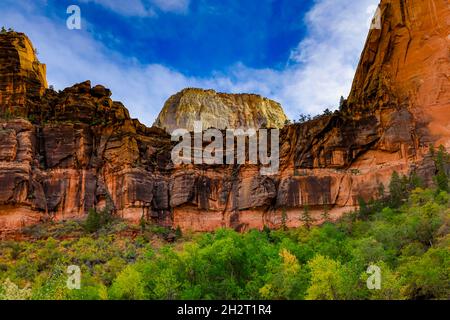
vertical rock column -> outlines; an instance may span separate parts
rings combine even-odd
[[[12,32],[8,32],[0,36],[0,116],[3,118],[8,118],[12,116],[27,116],[30,108],[43,94],[47,88],[46,71],[46,66],[38,61],[35,50],[27,36],[21,33]]]

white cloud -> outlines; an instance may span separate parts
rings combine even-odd
[[[146,8],[144,4],[141,0],[129,0],[125,1],[109,0],[80,0],[80,2],[87,3],[91,2],[102,6],[109,9],[122,15],[129,16],[151,16],[155,15],[155,14],[152,8]]]
[[[126,57],[109,50],[84,30],[67,30],[64,20],[59,23],[39,15],[28,1],[26,9],[16,10],[13,5],[3,9],[0,18],[0,25],[11,26],[28,34],[40,53],[39,59],[47,64],[48,79],[58,90],[90,78],[94,84],[102,84],[112,89],[114,99],[121,101],[128,107],[132,116],[138,118],[147,125],[151,125],[169,96],[186,87],[195,87],[210,88],[225,92],[249,92],[258,93],[281,102],[289,117],[296,118],[301,112],[318,113],[328,107],[337,106],[341,95],[346,96],[349,92],[355,70],[369,27],[370,16],[366,9],[371,5],[377,4],[379,0],[318,0],[306,17],[308,35],[293,51],[285,69],[281,71],[269,69],[253,69],[239,63],[232,66],[225,72],[214,72],[210,77],[204,78],[189,77],[173,69],[157,64],[143,65],[132,57]],[[138,1],[127,0],[139,9]]]
[[[150,16],[156,16],[155,10],[158,9],[164,12],[182,13],[186,13],[190,4],[190,0],[128,0],[124,1],[120,0],[80,0],[81,2],[88,3],[90,2],[95,3],[111,10],[119,14],[126,16],[137,16],[141,17]]]
[[[156,6],[161,10],[167,12],[183,13],[187,12],[190,2],[190,0],[150,0],[150,2],[154,4]]]
[[[319,0],[306,16],[306,22],[309,30],[309,34],[292,53],[290,66],[283,77],[286,82],[280,94],[282,101],[296,111],[302,110],[312,113],[317,113],[327,107],[337,106],[341,95],[346,97],[350,90],[357,63],[359,59],[369,28],[371,19],[376,7],[372,7],[373,12],[367,13],[367,7],[377,5],[380,0]]]

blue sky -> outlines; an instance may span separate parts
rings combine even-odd
[[[336,107],[340,97],[348,94],[353,76],[378,0],[126,0],[28,0],[0,0],[0,24],[28,34],[39,52],[39,59],[47,65],[49,83],[60,89],[88,79],[111,88],[114,99],[122,101],[129,108],[132,115],[150,126],[168,97],[185,87],[211,88],[223,92],[247,92],[258,93],[280,102],[290,118],[296,118],[301,113],[320,113],[323,109]],[[82,30],[68,30],[66,26],[67,7],[74,4],[81,8]]]

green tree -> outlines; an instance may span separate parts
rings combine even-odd
[[[111,211],[108,207],[106,207],[100,211],[97,211],[97,210],[93,208],[88,211],[88,215],[84,225],[85,230],[90,233],[96,232],[97,231],[111,222],[112,222],[113,218]]]
[[[100,229],[101,225],[101,220],[100,213],[96,211],[98,210],[93,209],[89,209],[88,214],[88,216],[85,222],[85,229],[86,231],[91,233],[96,231]]]
[[[263,299],[273,299],[277,300],[288,299],[297,299],[302,298],[305,292],[307,282],[302,273],[302,269],[296,257],[290,252],[284,248],[280,251],[279,255],[281,259],[281,263],[272,267],[266,283],[259,291],[260,294]]]
[[[301,212],[300,220],[306,227],[309,230],[315,221],[310,212],[309,207],[308,205],[304,205],[303,210],[302,214]]]
[[[300,114],[298,121],[300,123],[304,123],[308,121],[311,121],[312,120],[312,116],[309,114],[302,114],[304,113]]]
[[[325,221],[323,222],[328,222],[330,219],[329,208],[327,204],[324,204],[323,211],[321,215],[321,218]]]
[[[339,262],[321,255],[318,255],[308,262],[308,266],[311,271],[311,284],[307,291],[306,300],[334,300],[341,299],[342,295],[343,282],[342,281],[343,270],[342,266]]]
[[[367,218],[370,212],[370,209],[367,203],[364,199],[363,197],[358,197],[358,208],[359,206],[358,213],[358,217],[363,219]]]
[[[439,190],[442,190],[448,192],[449,190],[449,183],[448,170],[447,168],[450,162],[450,157],[445,148],[443,145],[440,145],[438,150],[436,153],[435,157],[436,175],[434,179],[437,186]]]
[[[287,230],[287,212],[285,207],[282,208],[281,219],[281,225],[283,230]]]
[[[390,201],[390,205],[395,208],[399,207],[406,199],[407,195],[407,180],[405,176],[401,177],[400,176],[395,170],[391,176],[391,180],[389,185],[389,189],[390,195],[389,194]]]
[[[344,110],[342,109],[344,109],[346,105],[346,101],[344,97],[342,96],[341,96],[339,104],[339,110],[342,111]]]
[[[379,183],[377,193],[378,191],[378,197],[381,201],[382,200],[385,198],[385,187],[383,183]]]
[[[178,280],[176,275],[173,270],[168,268],[168,269],[161,270],[161,272],[155,280],[154,285],[153,292],[154,298],[159,299],[167,300],[171,300],[178,299],[180,294],[181,288],[180,290],[181,285]]]
[[[414,171],[410,176],[410,190],[413,190],[417,188],[423,188],[424,184],[424,183],[421,177]]]
[[[450,250],[447,248],[432,248],[423,255],[424,256],[410,258],[399,268],[404,277],[403,282],[405,287],[404,291],[409,299],[447,299],[450,295],[450,271],[449,267],[450,259]]]
[[[56,265],[53,269],[49,275],[42,274],[36,278],[34,284],[32,288],[32,300],[68,300],[68,293],[69,289],[67,287],[67,275],[65,272],[64,267],[60,265]]]
[[[116,300],[141,300],[145,298],[144,288],[144,284],[143,279],[140,273],[133,266],[129,266],[122,271],[121,271],[113,283],[109,291],[109,298]]]
[[[407,297],[403,294],[403,289],[402,280],[399,274],[395,272],[390,268],[388,264],[382,261],[378,261],[375,265],[379,267],[381,274],[380,273],[381,278],[380,289],[369,290],[369,299],[374,300],[403,300]],[[370,274],[363,272],[361,276],[362,283],[365,284]]]

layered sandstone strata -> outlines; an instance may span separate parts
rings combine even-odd
[[[1,108],[16,111],[18,116],[4,115],[0,125],[0,231],[4,233],[43,219],[83,218],[90,208],[108,206],[116,214],[135,221],[145,218],[160,224],[199,231],[213,230],[219,227],[232,227],[242,231],[249,228],[279,227],[284,219],[289,227],[301,224],[299,218],[306,204],[317,221],[326,208],[333,219],[356,207],[359,196],[368,199],[375,196],[380,184],[387,185],[394,170],[403,173],[414,171],[426,179],[434,173],[434,164],[427,155],[430,143],[450,146],[449,35],[450,9],[446,0],[401,1],[383,0],[380,5],[381,29],[371,30],[357,70],[351,94],[339,112],[305,123],[285,126],[280,133],[280,171],[274,176],[262,176],[257,165],[173,165],[169,155],[173,145],[168,134],[158,127],[148,128],[130,118],[124,106],[110,99],[111,91],[101,86],[92,87],[89,82],[78,84],[59,93],[47,89],[39,65],[19,64],[17,43],[30,43],[22,34],[1,35],[0,40],[2,60],[0,83]],[[226,95],[213,92],[188,89],[169,99],[157,123],[169,132],[173,125],[189,127],[193,120],[202,119],[204,128],[215,126],[222,128],[237,125],[278,127],[265,121],[272,118],[269,112],[281,113],[275,104],[260,97],[249,95]],[[264,104],[267,111],[263,123],[255,118],[254,110]],[[204,110],[193,117],[189,112],[200,106]],[[15,64],[14,68],[3,68],[5,62]],[[243,110],[231,116],[237,106]]]
[[[218,93],[213,90],[206,90],[189,88],[181,91],[168,99],[155,122],[155,126],[165,129],[169,133],[178,128],[183,128],[193,132],[195,121],[202,121],[203,128],[232,129],[241,128],[245,130],[249,128],[258,129],[262,127],[267,128],[281,128],[286,124],[287,118],[280,104],[272,100],[253,94],[228,94]]]

